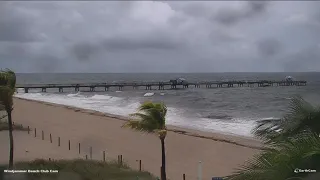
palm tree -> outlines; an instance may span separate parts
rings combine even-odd
[[[265,141],[280,141],[289,137],[293,137],[303,132],[310,131],[320,135],[320,107],[315,107],[306,101],[300,96],[296,96],[290,101],[289,112],[280,120],[276,119],[266,120],[260,121],[253,131],[256,136],[261,139]]]
[[[160,139],[161,143],[162,158],[161,175],[161,180],[166,180],[166,168],[165,147],[165,140],[167,132],[166,125],[166,120],[165,119],[167,111],[167,107],[163,103],[159,103],[145,102],[139,108],[137,113],[131,114],[131,117],[137,118],[137,120],[130,120],[126,122],[123,126],[124,127],[129,127],[129,128],[143,132],[152,133],[157,133]]]
[[[7,114],[8,119],[9,133],[10,148],[9,161],[9,168],[13,168],[13,149],[14,151],[13,142],[13,127],[12,120],[13,100],[13,95],[15,91],[15,89],[16,77],[14,72],[8,69],[4,70],[6,71],[0,71],[0,111],[5,110]]]
[[[254,130],[254,134],[258,137],[262,139],[264,143],[268,148],[256,156],[238,169],[231,175],[226,177],[226,179],[233,180],[294,180],[294,179],[298,180],[311,178],[311,174],[319,180],[320,173],[294,173],[295,168],[306,169],[320,169],[320,140],[319,136],[320,132],[320,108],[314,107],[298,96],[292,99],[289,110],[289,113],[279,120],[271,120],[260,122]]]
[[[234,172],[232,175],[225,177],[225,179],[232,180],[284,180],[295,179],[300,180],[306,178],[311,175],[314,175],[311,173],[295,173],[296,168],[303,169],[312,169],[316,170],[320,168],[320,139],[317,134],[307,133],[296,139],[294,138],[289,138],[288,140],[280,142],[275,145],[273,145],[271,149],[265,150],[248,161]]]

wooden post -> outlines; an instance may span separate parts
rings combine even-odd
[[[120,155],[120,163],[122,166],[123,158],[122,160],[122,155]]]
[[[58,137],[58,145],[60,148],[60,137]]]
[[[50,143],[52,143],[52,136],[50,132]]]
[[[30,127],[28,125],[28,134],[30,134]]]
[[[140,159],[139,162],[139,170],[141,173],[142,167],[141,169],[142,165],[141,167],[142,164]]]
[[[80,155],[80,147],[81,147],[80,143],[78,145],[78,149]]]
[[[42,129],[42,140],[44,140],[44,131]]]
[[[185,180],[185,174],[183,174],[183,180]]]
[[[69,150],[71,149],[70,146],[70,139],[68,142],[68,146]]]
[[[118,155],[118,164],[120,164],[120,155]]]
[[[90,147],[90,159],[92,159],[92,147]]]
[[[199,161],[198,166],[198,180],[202,180],[202,163],[203,162]]]
[[[103,159],[104,163],[106,159],[105,155],[105,151],[103,151]]]
[[[36,127],[35,130],[35,138],[37,136],[36,131]]]

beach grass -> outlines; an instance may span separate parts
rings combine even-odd
[[[1,113],[0,112],[0,117],[3,117],[0,120],[0,131],[9,130],[8,121],[7,123],[7,118]],[[25,127],[24,127],[20,124],[14,124],[13,126],[13,130],[26,131],[29,129]]]
[[[0,121],[0,131],[9,130],[8,123],[3,121]],[[29,130],[27,128],[22,126],[23,125],[18,124],[18,125],[16,124],[14,125],[13,126],[13,130],[25,131]]]
[[[75,160],[48,160],[39,159],[29,162],[18,162],[14,164],[14,169],[19,170],[58,170],[58,173],[14,173],[16,174],[8,173],[3,172],[7,169],[7,165],[0,165],[0,179],[4,179],[9,176],[13,178],[19,178],[21,177],[27,180],[59,180],[63,179],[82,180],[156,180],[155,176],[148,172],[138,172],[140,171],[130,169],[128,165],[125,164],[121,165],[114,161],[107,162],[88,160],[77,159]]]

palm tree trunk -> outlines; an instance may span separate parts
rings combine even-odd
[[[8,119],[9,133],[10,148],[9,163],[9,169],[12,169],[13,167],[13,152],[14,148],[13,145],[14,147],[13,142],[13,129],[12,120],[11,111],[9,111],[7,113],[8,115]]]
[[[161,142],[162,158],[161,174],[161,180],[166,180],[166,164],[165,149],[165,141],[164,143],[165,138],[160,138]]]

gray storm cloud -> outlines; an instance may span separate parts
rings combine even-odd
[[[280,42],[276,39],[265,39],[258,42],[257,43],[257,47],[258,51],[261,55],[263,57],[269,57],[274,56],[281,52],[282,50],[282,46]]]
[[[320,71],[320,35],[320,15],[319,10],[320,2],[242,1],[214,1],[210,2],[194,1],[171,1],[91,2],[36,2],[0,1],[0,68],[8,67],[20,72],[206,72],[245,71]]]
[[[266,11],[267,8],[269,3],[268,1],[249,1],[244,8],[238,9],[225,8],[219,9],[219,10],[216,16],[214,16],[215,20],[223,24],[228,25],[234,24],[246,19],[258,16]]]

